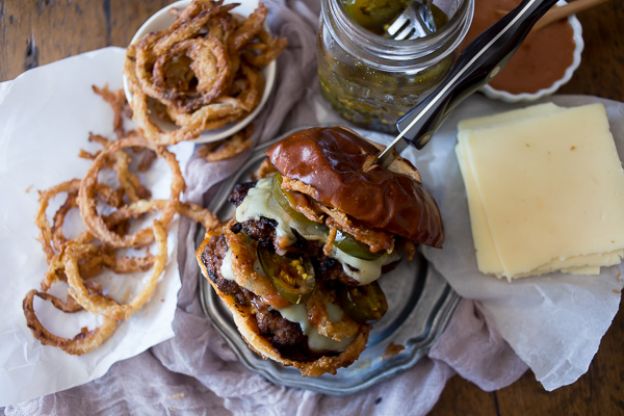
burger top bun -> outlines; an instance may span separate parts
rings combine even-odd
[[[301,129],[266,150],[270,161],[281,175],[302,182],[314,189],[315,194],[311,196],[317,201],[327,206],[338,209],[366,226],[395,234],[419,243],[441,248],[444,237],[441,215],[435,201],[420,182],[420,174],[409,161],[398,157],[388,169],[374,163],[379,148],[352,131],[341,127]]]

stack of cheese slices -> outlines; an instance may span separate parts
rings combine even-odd
[[[600,104],[564,108],[548,103],[492,116],[461,121],[459,126],[456,152],[466,188],[479,271],[509,279],[558,271],[575,274],[599,274],[601,266],[618,264],[624,255],[624,173],[609,126],[605,108]]]

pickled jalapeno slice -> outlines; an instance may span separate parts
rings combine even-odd
[[[272,194],[275,199],[283,210],[290,216],[297,221],[306,221],[311,222],[304,215],[292,208],[291,203],[294,203],[293,197],[289,193],[285,191],[281,188],[282,177],[279,173],[275,173],[272,179]]]
[[[280,295],[289,302],[293,304],[301,303],[307,299],[315,287],[315,278],[314,269],[310,261],[301,257],[295,258],[280,256],[267,248],[260,245],[258,247],[258,256],[261,266],[265,273],[271,280]]]
[[[344,10],[351,20],[374,33],[383,34],[387,25],[393,21],[407,6],[407,0],[342,0],[342,5]]]
[[[337,231],[336,238],[334,244],[337,248],[349,255],[360,259],[367,260],[374,260],[382,256],[384,253],[371,253],[368,246],[358,241],[354,238],[348,234],[341,231]]]
[[[328,230],[326,226],[312,221],[299,212],[292,208],[292,205],[296,205],[292,195],[288,191],[284,191],[281,187],[282,177],[278,172],[273,176],[272,183],[272,194],[274,198],[285,212],[299,224],[299,230],[303,236],[309,239],[315,236],[317,237],[322,236],[327,237]]]
[[[370,321],[381,319],[386,312],[388,307],[387,300],[377,281],[367,285],[350,287],[344,286],[339,289],[338,294],[339,304],[348,315],[353,319],[358,322],[364,323]]]

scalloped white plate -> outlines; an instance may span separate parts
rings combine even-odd
[[[230,124],[219,129],[209,130],[204,131],[199,137],[191,141],[197,143],[207,143],[217,141],[223,139],[232,135],[244,128],[255,118],[266,103],[273,88],[275,80],[277,67],[276,62],[272,61],[263,71],[265,82],[263,94],[259,103],[253,111],[244,118],[235,123]],[[134,43],[150,32],[162,30],[174,22],[175,18],[171,11],[174,9],[181,9],[187,6],[192,0],[180,0],[161,9],[144,22],[133,37],[130,44]],[[245,17],[250,15],[258,5],[258,0],[227,0],[223,3],[239,3],[239,6],[232,11]],[[123,76],[123,84],[125,95],[130,103],[132,98],[125,75]],[[172,130],[176,127],[171,123],[167,123],[159,120],[154,121],[165,130]]]
[[[581,57],[584,46],[581,23],[575,15],[568,16],[568,22],[571,26],[573,31],[573,39],[575,44],[575,48],[573,52],[573,60],[571,64],[566,70],[561,78],[555,82],[549,87],[533,93],[522,93],[516,94],[501,90],[496,89],[488,84],[481,88],[481,91],[489,98],[495,99],[510,103],[533,101],[537,100],[546,96],[554,94],[558,89],[569,81],[581,62]],[[562,0],[557,3],[560,6],[568,3]]]

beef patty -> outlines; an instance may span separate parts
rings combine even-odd
[[[220,271],[221,265],[227,251],[227,243],[223,235],[212,237],[201,254],[201,261],[206,267],[210,279],[223,293],[234,297],[235,302],[239,305],[248,307],[254,312],[259,331],[284,357],[299,361],[313,361],[324,355],[334,355],[334,352],[317,352],[309,349],[307,336],[303,333],[299,324],[287,320],[277,311],[272,309],[260,298],[246,289],[239,286],[235,281],[226,279],[222,275]]]
[[[206,267],[207,272],[210,279],[218,288],[222,292],[234,297],[235,302],[239,305],[245,306],[249,306],[256,296],[251,292],[246,289],[241,287],[234,280],[225,279],[222,275],[220,270],[223,259],[227,251],[227,245],[224,235],[212,236],[201,255],[201,261]]]
[[[262,244],[272,245],[275,238],[275,228],[278,223],[274,220],[263,217],[258,218],[260,219],[245,221],[241,223],[235,223],[231,228],[231,232],[237,233],[242,232]]]
[[[265,308],[256,311],[256,317],[258,326],[260,333],[266,337],[274,345],[287,346],[291,347],[307,345],[307,336],[302,332],[299,324],[284,319],[278,311]]]
[[[231,203],[236,207],[240,205],[245,198],[249,190],[256,185],[257,181],[249,181],[247,182],[237,183],[232,190],[228,200]]]

